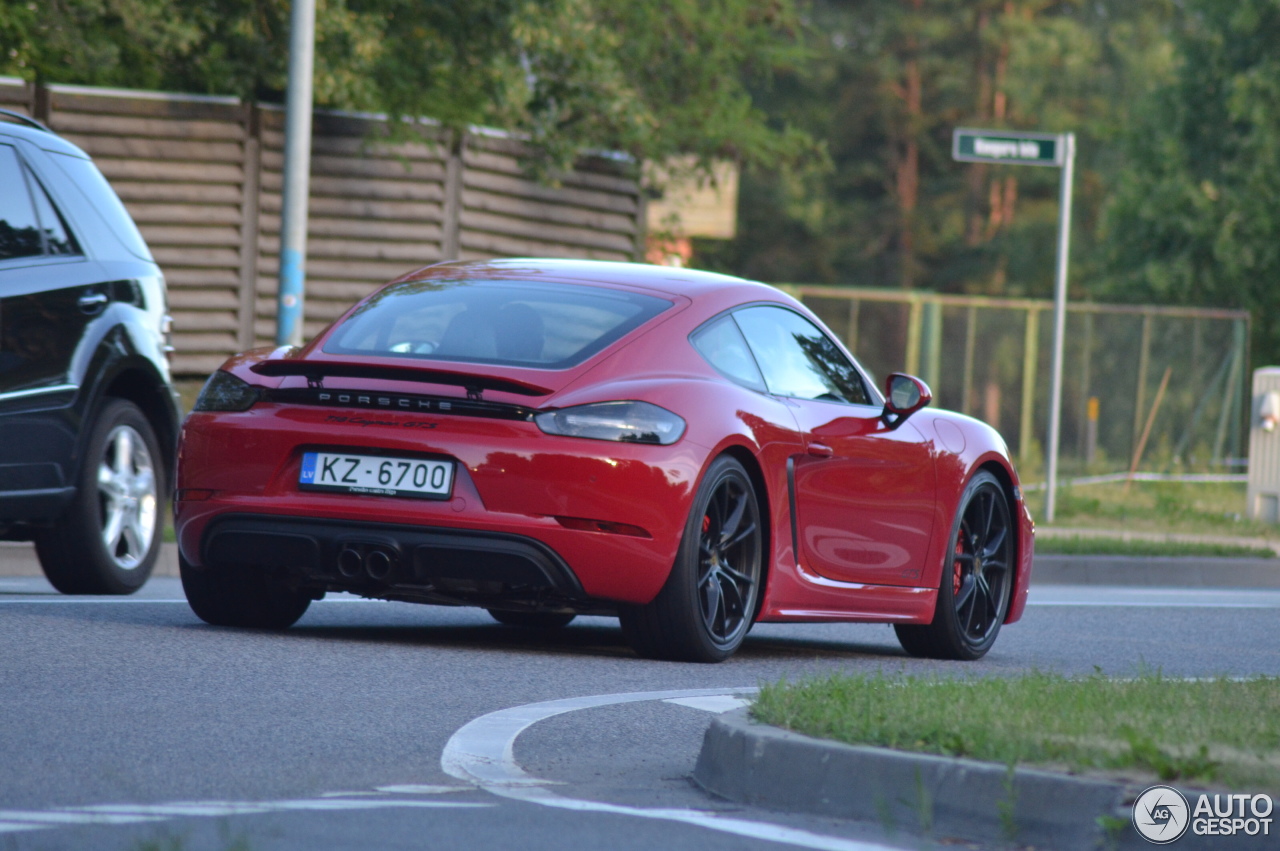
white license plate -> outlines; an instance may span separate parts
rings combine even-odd
[[[451,491],[454,469],[453,462],[384,456],[372,456],[324,452],[308,452],[303,455],[299,484],[301,489],[390,496],[429,498],[447,498]]]

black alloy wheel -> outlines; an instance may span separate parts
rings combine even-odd
[[[984,656],[994,643],[1007,612],[1011,594],[1014,559],[1015,532],[1008,500],[998,480],[989,472],[980,472],[968,483],[950,536],[951,546],[943,568],[934,619],[929,625],[895,625],[901,645],[912,655],[936,658],[974,660]]]
[[[639,654],[649,657],[684,661],[717,662],[728,658],[742,643],[754,620],[763,571],[764,538],[757,495],[744,467],[734,459],[724,455],[711,464],[695,499],[676,562],[666,584],[650,605],[626,608],[620,614],[625,635]]]

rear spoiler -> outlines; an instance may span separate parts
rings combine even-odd
[[[519,380],[429,368],[345,361],[310,361],[301,359],[274,359],[261,361],[251,366],[250,370],[260,375],[274,377],[305,376],[310,386],[320,387],[326,377],[358,378],[458,386],[466,389],[468,398],[479,399],[484,389],[527,396],[543,396],[552,393],[550,389]]]

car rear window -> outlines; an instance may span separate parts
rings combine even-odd
[[[589,286],[552,283],[472,280],[428,280],[393,284],[373,296],[337,328],[323,347],[325,353],[392,356],[435,360],[476,362],[551,369],[564,369],[578,364],[673,305],[658,297]]]

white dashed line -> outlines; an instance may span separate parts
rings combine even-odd
[[[108,804],[61,808],[57,810],[33,811],[0,810],[0,833],[6,833],[59,827],[116,825],[163,821],[175,818],[194,817],[223,817],[299,811],[351,811],[393,808],[406,809],[469,809],[494,807],[490,802],[474,802],[431,801],[377,797],[346,798],[329,796],[392,794],[401,789],[414,790],[408,794],[440,794],[444,791],[468,791],[470,787],[436,786],[388,786],[373,792],[328,793],[312,799],[247,802],[225,801],[177,802],[157,804]]]
[[[152,816],[111,814],[111,815],[82,812],[48,811],[20,811],[6,810],[0,812],[0,820],[8,822],[33,822],[35,827],[89,824],[122,824],[155,821],[160,819]]]
[[[392,794],[425,794],[429,795],[454,793],[471,790],[471,786],[452,786],[407,784],[409,785],[393,785],[376,787],[377,792]]]
[[[51,825],[36,823],[30,823],[6,822],[0,821],[0,833],[9,833],[25,831],[38,830]]]

